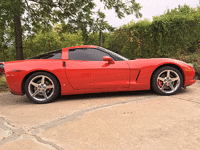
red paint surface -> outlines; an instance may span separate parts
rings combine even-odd
[[[150,83],[153,72],[159,67],[163,65],[175,65],[181,68],[184,74],[184,86],[192,85],[195,81],[194,79],[195,73],[194,69],[183,62],[172,59],[165,58],[151,59],[141,59],[122,61],[114,61],[114,64],[108,63],[108,61],[77,61],[68,59],[68,49],[79,48],[84,48],[88,47],[92,48],[96,48],[98,46],[76,46],[62,49],[62,59],[58,60],[48,59],[24,60],[18,61],[6,62],[4,67],[6,76],[7,82],[12,93],[20,95],[24,95],[22,88],[24,83],[23,81],[27,76],[36,71],[44,71],[49,72],[56,76],[61,86],[61,94],[64,95],[90,93],[104,92],[123,91],[146,90],[150,90]]]

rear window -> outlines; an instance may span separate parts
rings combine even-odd
[[[57,50],[53,51],[39,55],[35,56],[31,58],[28,59],[61,59],[62,55],[60,54],[62,54],[62,50]]]

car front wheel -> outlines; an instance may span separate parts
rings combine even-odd
[[[180,91],[180,90],[183,85],[183,78],[180,72],[176,68],[168,66],[158,69],[153,75],[152,80],[152,87],[154,91],[162,95],[171,95],[175,94]]]
[[[57,80],[52,74],[44,72],[37,72],[33,74],[27,79],[27,80],[25,84],[25,93],[30,100],[36,103],[42,104],[45,103],[51,102],[58,96],[59,90],[59,85]]]

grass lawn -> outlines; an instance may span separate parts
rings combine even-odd
[[[9,89],[7,84],[6,79],[4,75],[0,76],[0,93],[9,92]]]

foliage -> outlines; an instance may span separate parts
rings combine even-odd
[[[16,59],[23,59],[23,51],[22,36],[27,30],[30,34],[35,28],[41,30],[41,28],[47,31],[51,29],[52,25],[59,22],[63,24],[63,30],[68,32],[75,33],[82,29],[83,36],[86,37],[88,32],[92,27],[94,23],[94,19],[93,16],[94,12],[95,4],[93,0],[0,0],[0,24],[1,28],[0,31],[1,35],[0,40],[5,42],[4,37],[5,33],[3,31],[8,28],[12,28],[13,33],[15,33],[15,41],[16,55]],[[136,17],[140,17],[142,13],[139,13],[141,6],[133,0],[120,1],[116,0],[100,0],[104,5],[106,9],[114,9],[116,13],[119,18],[123,18],[125,15],[129,15],[135,13]],[[99,13],[101,14],[100,19],[103,13]],[[2,44],[0,47],[2,50]]]
[[[8,26],[5,28],[4,29],[4,25],[1,24],[2,22],[1,18],[0,21],[0,61],[4,61],[5,56],[6,58],[5,54],[5,50],[6,52],[8,48],[9,49],[13,44],[14,46],[14,35],[13,28]]]
[[[168,11],[164,14],[160,16],[154,17],[152,22],[145,20],[140,21],[136,23],[131,21],[129,24],[123,26],[117,30],[112,33],[108,40],[109,45],[109,49],[110,49],[131,59],[140,58],[163,57],[169,57],[179,59],[188,62],[192,61],[192,62],[197,64],[197,66],[200,65],[199,61],[200,57],[199,47],[200,37],[200,7],[195,8],[191,8],[186,5],[173,9]]]
[[[82,33],[81,31],[77,31],[79,32],[73,34],[69,33],[59,33],[53,30],[49,31],[51,32],[41,31],[40,31],[36,34],[29,37],[25,40],[24,41],[24,54],[25,58],[31,57],[36,55],[51,51],[52,50],[60,49],[66,47],[74,46],[83,45]]]
[[[3,76],[0,76],[0,93],[8,92],[9,91],[9,87],[8,87],[5,75],[1,75]]]
[[[86,45],[95,45],[99,46],[99,33],[95,32],[90,33],[88,36],[88,40],[83,44]],[[102,47],[106,48],[110,47],[108,45],[110,44],[107,42],[107,38],[111,35],[107,32],[103,32],[102,35],[102,40],[103,44]]]
[[[150,30],[147,30],[150,23],[148,20],[143,20],[145,21],[140,21],[136,23],[135,22],[131,22],[128,24],[123,26],[111,34],[111,35],[108,40],[109,45],[109,49],[110,49],[128,58],[133,59],[140,57],[150,57],[152,56],[148,56],[146,52],[143,49],[149,45],[151,44],[151,42],[147,40],[148,44],[146,44],[146,38],[150,36],[148,32]]]
[[[102,12],[101,12],[100,8],[97,12],[97,17],[95,21],[94,19],[93,27],[92,25],[91,31],[102,31],[106,29],[109,31],[113,31],[115,29],[113,27],[109,25],[107,21],[105,21],[106,15]]]
[[[178,57],[173,57],[179,59],[188,63],[192,63],[193,67],[194,68],[196,72],[200,74],[200,47],[197,51],[188,55],[183,55],[183,54]]]
[[[38,34],[33,34],[23,39],[24,54],[24,58],[26,59],[33,56],[37,55],[54,50],[59,49],[66,47],[82,45],[84,44],[81,30],[76,33],[62,33],[61,30],[58,30],[58,27],[56,27],[50,31],[43,31],[41,30],[36,33]],[[11,61],[15,60],[15,57],[16,53],[14,45],[10,45],[9,47],[4,50],[5,57],[6,61]],[[0,57],[0,61],[3,61],[3,57]],[[0,55],[0,56],[4,56],[2,55]]]
[[[160,16],[154,17],[152,22],[145,20],[140,21],[136,23],[131,21],[129,24],[125,25],[113,32],[107,40],[109,44],[109,49],[110,49],[131,59],[140,58],[165,57],[169,57],[182,60],[188,62],[193,63],[197,72],[200,68],[200,44],[199,46],[200,40],[200,7],[195,8],[191,8],[186,5],[173,9],[168,11],[164,14]]]
[[[7,84],[5,75],[1,75],[3,76],[0,76],[0,85],[6,85]]]
[[[182,60],[189,63],[193,63],[195,70],[200,72],[200,8],[191,8],[185,5],[168,11],[162,15],[154,17],[152,22],[146,19],[136,22],[131,22],[115,30],[116,31],[109,30],[109,32],[102,32],[103,47],[111,50],[131,59],[142,58],[168,57]],[[58,23],[54,24],[54,28],[49,27],[45,29],[44,24],[37,23],[33,25],[32,32],[27,37],[23,37],[24,56],[27,58],[48,51],[70,46],[81,45],[99,45],[99,38],[100,34],[99,30],[107,30],[109,26],[105,20],[105,16],[99,9],[97,18],[92,24],[89,35],[88,33],[88,29],[78,28],[74,22],[73,28],[70,24],[62,22],[61,24]],[[0,46],[0,53],[2,53],[2,49],[5,48],[5,56],[7,61],[15,59],[15,45],[13,41],[14,31],[13,23],[11,22],[5,26],[0,26],[0,42],[2,43]],[[102,1],[107,8],[114,4],[109,4]],[[2,55],[0,55],[0,61],[4,61]],[[2,24],[3,20],[1,16],[0,20],[0,24]],[[87,39],[83,34],[87,32]],[[113,3],[113,1],[109,2]]]

